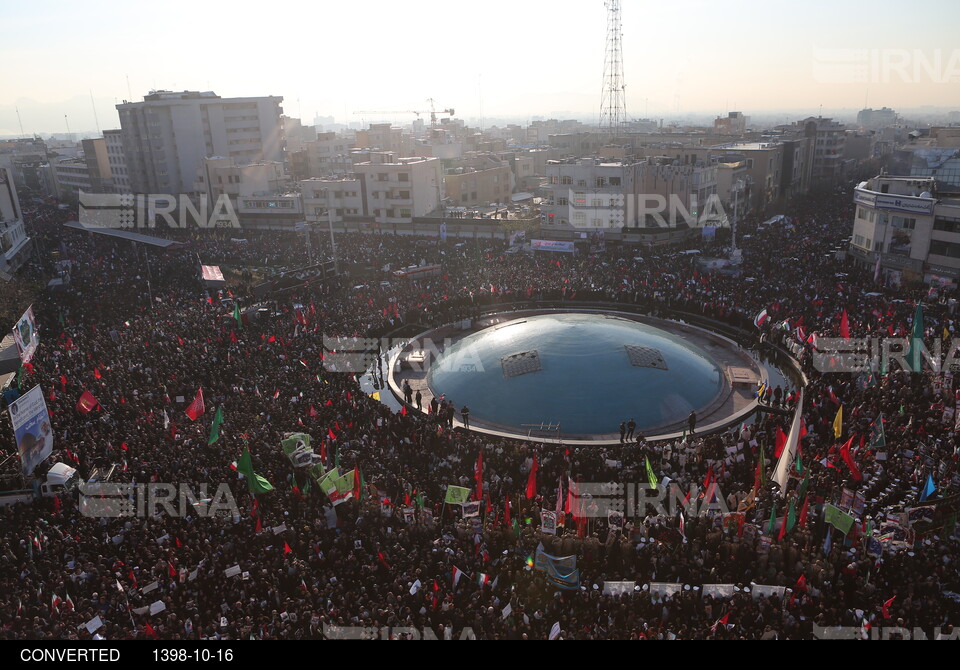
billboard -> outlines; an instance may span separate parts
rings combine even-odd
[[[575,253],[575,246],[573,242],[548,240],[539,240],[535,239],[531,241],[531,248],[538,251],[545,251],[567,253]]]
[[[30,362],[35,353],[39,342],[39,338],[31,305],[17,323],[13,330],[14,337],[20,353],[21,360],[25,363]]]
[[[9,410],[24,476],[29,477],[38,464],[51,455],[53,448],[53,433],[46,404],[39,385],[34,387],[10,405]]]

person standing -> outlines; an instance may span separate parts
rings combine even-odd
[[[630,441],[633,439],[636,428],[636,423],[634,419],[635,418],[631,418],[627,424],[627,431],[626,440]]]
[[[422,392],[418,389],[415,396],[416,406],[419,411],[423,411],[422,400]]]
[[[624,444],[625,440],[626,430],[626,423],[622,421],[619,427],[620,433],[620,444]]]
[[[470,411],[468,406],[464,405],[461,411],[462,420],[464,425],[464,428],[469,429],[470,427],[469,419]]]
[[[694,434],[697,420],[697,416],[695,411],[691,411],[690,415],[688,417],[688,422],[690,436]]]

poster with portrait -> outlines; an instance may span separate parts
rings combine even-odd
[[[27,363],[33,358],[39,342],[39,338],[36,327],[33,311],[31,305],[14,327],[13,332],[22,362]]]
[[[53,433],[47,408],[44,397],[38,384],[10,405],[9,410],[24,476],[29,477],[38,464],[51,455],[53,448]]]

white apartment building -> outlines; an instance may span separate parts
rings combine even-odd
[[[614,230],[618,232],[625,226],[634,227],[637,220],[628,213],[628,202],[634,201],[639,191],[639,171],[642,163],[620,162],[606,162],[593,158],[582,158],[548,162],[546,168],[548,187],[552,192],[550,200],[542,205],[541,212],[545,230]]]
[[[181,92],[153,91],[140,102],[125,102],[116,106],[120,117],[125,159],[131,185],[135,192],[166,194],[191,193],[196,173],[204,157],[223,156],[233,159],[239,165],[262,162],[284,162],[284,141],[281,118],[282,96],[223,98],[211,92],[185,91]]]
[[[883,281],[898,284],[902,281],[923,281],[934,285],[954,286],[960,283],[960,199],[937,193],[935,180],[928,178],[892,177],[881,175],[860,184],[853,195],[856,208],[852,239],[849,250],[852,257],[866,267],[875,268],[879,257]]]
[[[441,160],[431,157],[414,157],[398,158],[393,152],[371,152],[370,161],[355,165],[355,173],[362,183],[368,216],[378,224],[411,223],[415,217],[422,217],[437,210],[441,203],[443,184]]]
[[[25,262],[30,248],[29,244],[30,240],[26,233],[21,211],[11,171],[4,167],[0,167],[0,273],[0,277],[7,279]]]
[[[123,146],[122,131],[118,129],[104,131],[103,136],[106,146],[107,157],[111,174],[111,188],[114,193],[133,193],[132,188],[126,164]]]
[[[347,217],[360,217],[365,215],[362,180],[350,176],[349,178],[313,178],[299,182],[305,218],[308,222],[325,222],[341,223]]]

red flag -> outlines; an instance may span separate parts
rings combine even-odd
[[[851,437],[849,441],[841,448],[840,453],[841,457],[847,465],[851,472],[855,481],[862,481],[862,476],[850,452],[850,449],[855,437]]]
[[[809,497],[809,493],[807,493],[801,511],[798,521],[799,526],[802,528],[806,527],[808,511]]]
[[[527,483],[526,494],[527,499],[531,499],[536,496],[537,486],[536,479],[538,468],[538,461],[537,456],[535,453],[533,460]]]
[[[318,412],[312,404],[308,413],[308,417],[314,418],[313,417],[318,417]]]
[[[293,553],[291,548],[289,547],[288,543],[284,542],[284,548],[283,550],[285,555],[288,554]]]
[[[328,429],[328,435],[329,439],[334,440],[338,439],[337,438],[337,436],[333,433],[332,429]]]
[[[715,633],[717,628],[721,625],[725,627],[728,625],[729,619],[729,613],[727,613],[712,626],[710,630],[711,633]]]
[[[94,373],[95,378],[99,380],[100,378],[101,380],[101,374],[98,368],[95,368]]]
[[[131,567],[128,572],[128,579],[132,582],[133,586],[134,589],[138,589],[138,583],[133,570]]]
[[[848,315],[846,309],[844,309],[841,319],[840,328],[840,334],[842,338],[846,339],[850,339],[850,332]]]
[[[159,639],[158,635],[149,623],[145,624],[144,632],[149,636],[154,639]]]
[[[892,605],[897,596],[895,596],[890,599],[883,604],[881,609],[882,615],[885,619],[892,618],[888,610]]]
[[[67,383],[67,379],[65,376],[61,375],[60,379],[62,392],[65,392]]]
[[[401,416],[407,416],[407,410],[405,405],[404,404],[401,408],[400,412]]]
[[[505,526],[509,528],[511,524],[510,500],[509,495],[505,496],[504,522]]]
[[[781,527],[778,538],[778,541],[782,541],[786,535],[788,520],[789,504],[785,508]]]
[[[84,391],[79,399],[76,407],[78,411],[84,414],[88,413],[98,406],[99,404],[95,397],[88,391]]]
[[[204,414],[205,409],[202,391],[202,386],[196,393],[195,398],[185,411],[188,417],[194,422],[200,415]]]
[[[168,573],[170,577],[175,577],[177,576],[177,572],[172,562],[168,561]]]
[[[788,437],[784,433],[780,427],[778,427],[776,432],[775,441],[775,458],[778,459],[780,458],[784,447],[786,444]]]

